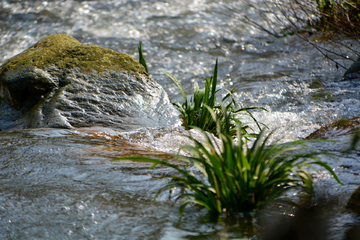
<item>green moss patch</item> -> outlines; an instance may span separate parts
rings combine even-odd
[[[61,69],[66,68],[78,67],[85,71],[90,71],[94,70],[100,74],[107,70],[114,70],[120,72],[125,71],[146,74],[144,67],[128,54],[119,53],[109,49],[94,45],[88,45],[82,44],[74,38],[66,34],[54,34],[43,39],[28,49],[5,62],[0,68],[0,74],[2,75],[9,71],[15,70],[21,67],[33,66],[41,69],[45,69],[49,66],[54,65]]]

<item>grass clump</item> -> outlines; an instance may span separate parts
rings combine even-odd
[[[324,168],[340,183],[336,174],[329,166],[317,157],[319,153],[311,149],[302,141],[296,141],[285,144],[272,143],[268,144],[271,134],[266,134],[263,129],[249,148],[247,142],[234,139],[231,132],[229,115],[226,111],[225,105],[221,107],[224,114],[225,127],[221,127],[221,121],[211,108],[207,107],[216,125],[216,130],[220,140],[220,145],[207,133],[199,128],[194,127],[202,133],[204,140],[199,141],[190,136],[193,146],[183,146],[190,156],[179,155],[176,159],[196,166],[200,173],[196,175],[186,168],[182,168],[167,161],[143,157],[136,157],[118,158],[113,160],[132,160],[160,164],[175,169],[180,175],[167,176],[173,180],[158,191],[160,193],[167,189],[179,188],[185,190],[178,194],[177,199],[185,199],[178,210],[181,217],[185,208],[190,203],[196,203],[206,208],[211,212],[217,214],[225,213],[230,214],[241,212],[248,212],[256,210],[268,202],[277,198],[292,189],[301,189],[308,193],[312,190],[312,177],[304,167],[308,166],[319,165]],[[238,124],[235,131],[238,139],[242,139],[243,128]]]
[[[253,119],[260,131],[261,129],[260,124],[254,117],[250,111],[256,109],[261,109],[266,111],[266,109],[259,107],[253,107],[237,108],[237,106],[233,94],[236,89],[230,91],[226,89],[217,89],[217,82],[218,62],[216,59],[216,62],[213,75],[205,80],[205,88],[200,90],[197,81],[194,82],[194,94],[189,100],[184,88],[179,81],[173,75],[166,73],[175,83],[178,87],[182,94],[184,101],[182,104],[178,102],[173,103],[180,112],[184,122],[184,125],[187,130],[196,127],[214,134],[217,135],[218,133],[216,129],[217,125],[214,118],[210,115],[212,110],[214,112],[219,122],[221,128],[227,128],[232,136],[235,136],[236,132],[236,126],[240,124],[243,137],[253,136],[253,134],[248,134],[247,130],[249,126],[244,124],[237,118],[240,113],[246,113]],[[227,91],[226,96],[217,104],[216,95],[221,90]],[[225,113],[228,113],[229,122],[225,123]],[[220,105],[226,103],[227,102],[222,109]]]
[[[220,122],[220,127],[225,127],[225,112],[228,113],[230,121],[228,125],[231,135],[235,136],[236,130],[236,126],[240,123],[242,133],[245,138],[257,135],[255,134],[248,134],[249,125],[244,124],[237,118],[240,113],[246,113],[253,119],[259,130],[261,130],[260,123],[255,118],[250,111],[252,110],[259,109],[267,111],[265,108],[259,107],[253,107],[237,108],[237,106],[233,94],[236,89],[230,91],[226,89],[217,89],[217,83],[218,61],[216,60],[213,76],[209,78],[205,79],[205,88],[200,90],[197,81],[194,82],[194,94],[189,101],[185,90],[179,80],[177,80],[171,73],[166,73],[178,87],[184,99],[184,103],[176,102],[172,104],[180,111],[184,126],[186,130],[196,127],[214,134],[217,134],[215,121],[212,117],[208,107],[215,112],[216,115]],[[139,63],[143,65],[147,73],[149,74],[149,72],[142,52],[141,41],[138,47],[139,59]],[[226,96],[218,104],[216,99],[216,95],[220,90],[227,91]],[[219,104],[227,102],[223,111]]]

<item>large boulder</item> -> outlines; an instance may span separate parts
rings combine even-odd
[[[120,129],[132,129],[142,127],[162,127],[180,124],[177,111],[170,102],[168,96],[162,87],[150,76],[146,72],[143,66],[132,57],[127,54],[119,53],[109,49],[94,45],[88,45],[82,44],[72,37],[65,34],[57,34],[46,37],[25,51],[5,62],[0,68],[0,130],[5,130],[25,128],[54,127],[61,127],[68,128],[94,126],[108,126]]]

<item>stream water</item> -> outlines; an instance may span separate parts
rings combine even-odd
[[[272,37],[242,22],[231,12],[224,10],[223,3],[262,23],[254,11],[240,1],[181,0],[167,1],[114,0],[104,1],[85,1],[81,0],[45,1],[0,0],[0,65],[9,58],[23,51],[41,39],[51,34],[66,33],[85,43],[98,45],[129,54],[138,59],[137,46],[141,40],[150,73],[164,87],[172,101],[182,101],[182,97],[174,83],[161,72],[169,72],[181,81],[187,92],[191,93],[194,79],[202,86],[205,78],[211,76],[217,57],[219,62],[219,85],[229,89],[238,88],[235,94],[236,101],[243,106],[264,106],[270,112],[254,112],[255,117],[282,136],[287,141],[305,137],[318,128],[340,119],[360,116],[360,88],[358,82],[341,81],[343,73],[308,44],[294,37],[289,37],[270,42]],[[52,129],[35,129],[0,133],[0,239],[251,239],[256,238],[261,225],[258,217],[251,219],[243,217],[215,222],[207,216],[206,210],[188,207],[182,220],[178,216],[178,204],[170,200],[166,194],[160,196],[155,204],[153,199],[157,192],[167,181],[151,178],[173,173],[168,169],[158,168],[148,171],[148,165],[129,162],[111,162],[112,157],[137,154],[166,157],[166,153],[177,153],[180,145],[187,142],[180,135],[185,133],[182,128],[142,129],[130,132],[122,132],[94,126],[95,127],[70,130]],[[351,194],[360,184],[360,159],[356,153],[342,154],[350,142],[350,136],[336,136],[340,143],[324,143],[315,147],[332,151],[339,161],[323,157],[338,174],[344,185],[339,185],[327,173],[315,175],[317,186],[316,195],[334,204],[330,211],[323,213],[329,220],[324,236],[328,239],[344,239],[345,233],[349,228],[360,223],[360,216],[346,209],[345,205]],[[280,211],[283,215],[290,216],[292,212]],[[352,62],[344,62],[348,67]]]

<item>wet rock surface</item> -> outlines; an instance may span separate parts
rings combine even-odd
[[[358,58],[350,67],[345,73],[345,75],[344,73],[345,78],[350,78],[359,77],[360,73],[360,58]]]
[[[350,119],[343,119],[332,123],[326,126],[322,127],[309,135],[306,139],[326,139],[337,136],[345,135],[349,135],[358,131],[359,131],[360,127],[360,117],[354,117]]]
[[[59,127],[64,128],[98,126],[111,127],[119,129],[132,129],[142,127],[164,127],[180,123],[177,112],[170,102],[167,94],[161,86],[150,76],[146,72],[142,65],[129,55],[116,52],[112,50],[94,45],[84,45],[71,36],[64,34],[56,34],[45,38],[22,53],[6,61],[0,68],[0,131],[27,128]]]
[[[353,193],[349,199],[347,206],[348,208],[352,209],[357,212],[360,213],[360,187],[358,187]]]
[[[326,141],[313,142],[312,146],[332,154],[331,155],[341,164],[337,168],[342,170],[337,173],[343,183],[353,190],[351,191],[347,190],[348,200],[346,204],[346,208],[358,214],[360,213],[360,187],[357,178],[360,174],[360,171],[358,157],[360,154],[359,137],[360,121],[360,117],[356,117],[349,119],[343,119],[332,123],[317,130],[309,135],[306,139],[325,139]],[[354,237],[360,229],[357,225],[346,232],[347,239],[358,239]]]

